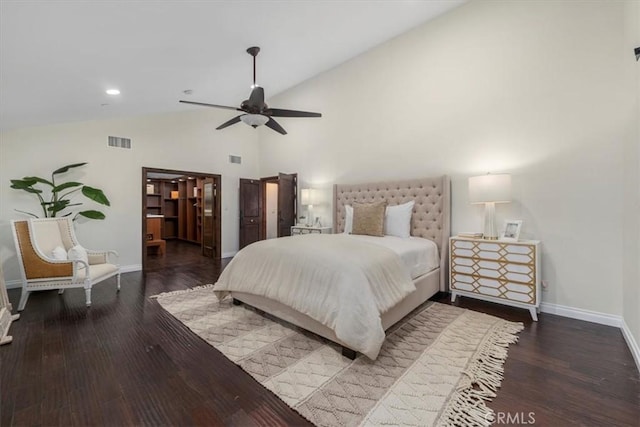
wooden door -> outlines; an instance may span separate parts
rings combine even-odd
[[[291,227],[295,225],[296,217],[296,196],[297,174],[285,174],[279,173],[278,178],[278,237],[289,236],[291,235]]]
[[[210,177],[206,177],[203,184],[202,211],[202,252],[203,256],[213,258],[215,253],[215,244],[216,240],[215,231],[215,205],[216,191],[214,179]]]
[[[239,192],[239,212],[240,216],[239,233],[239,250],[250,244],[261,239],[262,225],[262,186],[260,180],[244,179],[241,178]]]

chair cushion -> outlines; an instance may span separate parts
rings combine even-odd
[[[93,283],[96,283],[114,275],[118,272],[119,268],[113,264],[105,263],[103,264],[98,264],[90,265],[89,268],[90,276]],[[77,275],[77,280],[84,280],[86,276],[85,273],[85,269],[79,269]]]

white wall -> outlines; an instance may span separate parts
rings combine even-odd
[[[77,236],[85,247],[99,249],[114,249],[119,252],[121,265],[133,268],[141,265],[141,192],[142,166],[218,174],[222,174],[222,254],[237,252],[238,232],[238,177],[257,177],[257,133],[251,128],[240,125],[216,132],[215,127],[229,118],[229,114],[208,109],[201,109],[182,113],[147,116],[125,119],[83,122],[10,131],[0,134],[0,257],[7,281],[17,280],[19,276],[8,220],[27,218],[13,209],[39,212],[39,206],[34,196],[8,188],[12,179],[32,175],[47,177],[55,169],[67,164],[85,161],[89,164],[65,176],[102,189],[111,201],[111,207],[104,209],[107,217],[104,221],[77,221]],[[132,149],[128,150],[106,146],[108,135],[132,138]],[[231,154],[242,156],[242,165],[230,164],[227,157]]]
[[[268,182],[266,185],[266,224],[267,228],[266,233],[266,239],[278,238],[278,217],[277,213],[278,207],[278,184]]]
[[[542,240],[543,277],[550,285],[543,293],[543,302],[622,316],[622,263],[623,157],[633,100],[629,95],[629,74],[624,72],[629,53],[623,45],[623,3],[604,1],[565,1],[543,2],[519,1],[474,1],[269,100],[272,106],[323,112],[322,119],[281,119],[289,135],[260,132],[261,145],[270,149],[260,151],[260,174],[267,176],[280,170],[297,171],[302,182],[321,185],[448,174],[452,177],[453,205],[452,232],[481,229],[483,207],[468,205],[467,177],[488,172],[512,172],[514,203],[496,207],[500,226],[505,218],[524,219],[522,237]]]
[[[625,337],[635,352],[636,362],[640,369],[640,303],[640,62],[636,61],[633,52],[635,47],[640,47],[640,2],[627,1],[625,12],[625,35],[626,43],[624,47],[630,76],[629,93],[635,97],[635,104],[631,119],[627,130],[630,136],[625,148],[624,157],[625,161],[624,166],[625,175],[624,180],[624,213],[623,222],[624,226],[623,241],[623,317],[626,328]]]

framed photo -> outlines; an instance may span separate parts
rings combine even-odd
[[[500,240],[505,241],[517,242],[518,241],[522,226],[522,220],[506,220],[504,230],[500,236]]]

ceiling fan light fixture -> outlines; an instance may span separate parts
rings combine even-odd
[[[245,114],[240,117],[241,121],[255,128],[255,127],[260,126],[265,124],[269,121],[269,117],[259,114]]]

